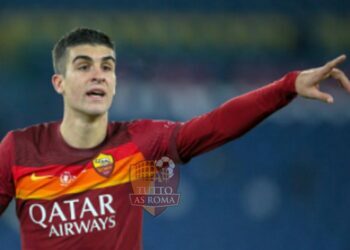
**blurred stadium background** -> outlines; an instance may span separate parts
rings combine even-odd
[[[1,113],[0,134],[1,138],[10,130],[45,121],[58,120],[62,114],[62,100],[54,92],[50,83],[52,72],[50,52],[53,44],[61,35],[78,26],[86,26],[100,29],[110,34],[116,42],[118,62],[118,84],[117,97],[110,114],[112,119],[119,120],[146,118],[185,120],[212,109],[229,98],[261,86],[280,77],[288,71],[316,66],[342,53],[350,54],[350,2],[342,0],[250,1],[236,0],[198,1],[125,0],[100,2],[92,1],[40,1],[2,0],[0,10],[0,78],[2,90],[0,94]],[[264,122],[246,136],[215,151],[195,159],[182,169],[180,192],[182,196],[180,206],[169,209],[159,217],[154,218],[146,214],[144,226],[144,249],[234,249],[245,250],[300,249],[337,250],[350,249],[349,233],[350,229],[350,175],[348,154],[350,115],[349,107],[350,99],[336,84],[330,82],[325,88],[334,94],[336,103],[332,106],[299,99]],[[10,207],[0,221],[0,233],[1,249],[21,249],[14,207]],[[343,68],[350,75],[350,63],[346,62]]]

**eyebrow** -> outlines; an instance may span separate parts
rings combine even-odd
[[[93,60],[91,57],[84,55],[79,55],[75,57],[72,62],[73,63],[78,60],[94,61]],[[112,60],[115,64],[116,60],[113,56],[106,56],[102,58],[103,63],[104,62],[110,60]]]

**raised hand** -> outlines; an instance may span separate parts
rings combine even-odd
[[[342,55],[328,62],[324,65],[320,67],[307,70],[301,71],[296,80],[295,84],[296,92],[301,96],[307,98],[319,100],[328,103],[334,103],[334,98],[330,94],[320,91],[319,86],[322,81],[328,78],[333,78],[337,80],[342,86],[346,91],[350,92],[350,82],[346,75],[340,69],[336,68],[338,64],[342,63],[346,59],[346,55]]]

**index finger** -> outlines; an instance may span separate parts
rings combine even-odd
[[[326,63],[322,68],[322,73],[328,74],[329,72],[339,64],[345,61],[346,59],[346,55],[342,54],[344,55],[341,55],[334,59]]]

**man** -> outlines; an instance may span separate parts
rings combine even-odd
[[[335,67],[345,60],[345,56],[341,56],[319,68],[298,72],[289,73],[281,79],[264,87],[228,101],[213,111],[183,123],[166,121],[144,120],[125,122],[108,122],[108,113],[116,88],[116,59],[113,45],[108,36],[98,31],[87,29],[76,29],[59,40],[53,51],[54,74],[52,80],[53,88],[64,97],[64,115],[62,121],[37,125],[26,129],[9,132],[3,140],[0,147],[0,211],[3,212],[12,198],[16,198],[17,213],[21,226],[22,249],[141,249],[142,233],[142,208],[130,205],[129,196],[132,191],[130,182],[129,171],[130,166],[143,160],[156,160],[166,155],[178,163],[187,162],[193,157],[217,147],[245,133],[269,115],[290,102],[297,94],[329,103],[333,102],[333,96],[319,91],[319,83],[329,77],[337,79],[346,90],[350,92],[350,82],[342,71]]]

